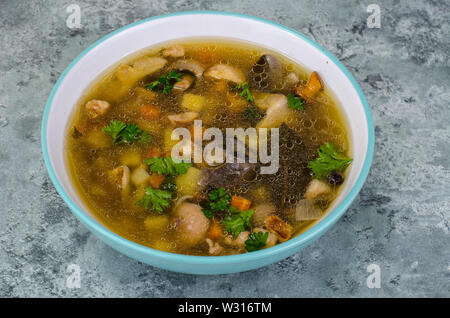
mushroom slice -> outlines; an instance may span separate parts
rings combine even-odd
[[[95,99],[87,102],[85,106],[89,117],[91,118],[95,118],[99,116],[104,114],[110,107],[110,103],[106,101],[100,100],[95,100]]]
[[[292,236],[293,232],[293,227],[287,223],[277,216],[270,216],[265,220],[264,224],[266,229],[270,232],[276,235],[281,242],[283,242],[287,240]]]
[[[274,128],[279,127],[290,118],[294,115],[294,110],[289,108],[287,99],[285,95],[281,94],[263,94],[264,97],[260,100],[255,98],[255,105],[261,109],[266,109],[266,114],[264,118],[257,124],[257,128]]]
[[[181,76],[181,81],[176,82],[173,87],[174,92],[175,91],[182,92],[186,90],[193,84],[195,80],[194,76],[193,76],[189,74],[185,74]]]
[[[170,69],[174,69],[182,71],[188,71],[195,75],[197,78],[201,78],[204,72],[204,67],[198,62],[194,60],[189,60],[181,59],[183,60],[179,60],[175,61],[171,66]]]
[[[295,87],[295,93],[300,96],[307,101],[310,101],[315,98],[315,97],[318,93],[323,87],[320,77],[316,71],[312,72],[308,81],[306,85],[301,87]]]
[[[229,65],[221,64],[216,64],[208,69],[205,73],[205,76],[211,77],[217,79],[221,79],[226,80],[237,83],[238,84],[242,83],[245,81],[245,77],[242,71],[236,68]]]
[[[162,54],[166,57],[180,57],[184,56],[185,52],[184,47],[180,45],[176,44],[175,44],[163,50]]]
[[[122,199],[123,201],[127,200],[128,197],[130,192],[130,171],[128,167],[126,166],[119,166],[111,171],[111,175],[115,183],[117,184],[121,191],[122,195]]]
[[[175,125],[183,124],[188,123],[193,121],[199,117],[199,114],[196,112],[184,112],[184,113],[169,115],[168,118],[171,123]]]
[[[280,60],[276,57],[272,55],[268,54],[263,54],[259,59],[252,68],[252,81],[253,86],[263,89],[273,90],[275,85],[280,82],[282,74],[282,65]]]

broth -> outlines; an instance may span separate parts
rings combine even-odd
[[[348,130],[334,97],[318,78],[321,88],[317,91],[310,71],[278,53],[252,44],[220,39],[190,39],[167,43],[143,50],[119,62],[96,79],[80,99],[67,133],[66,152],[73,183],[86,204],[99,220],[114,232],[134,242],[163,251],[195,255],[225,255],[241,253],[272,246],[300,234],[324,214],[336,195],[343,180],[348,162],[343,161],[349,153]],[[280,167],[275,175],[261,175],[257,164],[242,166],[226,163],[218,167],[211,167],[204,163],[192,163],[190,167],[172,175],[155,171],[158,161],[164,163],[176,141],[170,140],[170,134],[176,126],[192,129],[193,117],[202,120],[204,128],[215,127],[221,129],[242,127],[280,128]],[[328,144],[341,156],[334,163],[338,168],[318,179],[317,173],[308,163],[317,159],[319,147]],[[136,124],[139,130],[133,130],[134,134],[124,134],[129,127],[115,130],[119,137],[105,130],[115,120],[127,125]],[[154,205],[162,192],[170,193],[170,198],[163,198],[169,205],[158,212]],[[216,208],[219,197],[226,208]],[[156,159],[153,166],[147,162],[152,158]],[[280,111],[272,111],[272,107],[280,107]],[[147,197],[147,206],[143,201]]]

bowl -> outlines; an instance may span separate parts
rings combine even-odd
[[[324,234],[346,211],[359,192],[368,174],[372,159],[374,144],[374,129],[369,107],[361,89],[351,74],[338,59],[312,40],[294,30],[264,19],[232,13],[200,11],[201,12],[183,12],[149,18],[126,26],[102,38],[82,52],[68,67],[59,78],[52,91],[46,105],[43,117],[41,136],[44,160],[50,177],[58,192],[71,210],[90,231],[107,244],[118,251],[141,262],[172,271],[197,274],[220,274],[244,271],[254,269],[276,262],[289,256],[303,248]],[[333,93],[339,102],[350,130],[350,139],[353,161],[348,170],[346,181],[341,187],[340,193],[324,216],[306,231],[288,241],[267,249],[249,253],[227,256],[192,256],[164,252],[134,243],[112,232],[97,220],[80,198],[71,182],[64,152],[66,129],[78,100],[90,83],[111,66],[125,57],[142,49],[159,43],[179,39],[197,37],[220,37],[249,42],[277,51],[311,70],[318,70],[325,84]]]

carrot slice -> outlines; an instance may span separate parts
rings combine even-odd
[[[164,181],[165,177],[165,175],[160,175],[157,173],[152,173],[150,176],[149,182],[151,186],[155,189],[159,188],[163,181]]]
[[[160,108],[156,106],[150,104],[146,104],[146,105],[141,106],[140,111],[141,116],[146,118],[149,119],[157,119],[159,116],[161,112]]]
[[[217,221],[213,221],[209,228],[207,235],[207,237],[211,239],[212,240],[218,240],[223,235],[223,231],[222,227]]]
[[[151,159],[149,158],[160,157],[161,155],[161,150],[157,147],[152,147],[144,154],[144,158]]]
[[[242,197],[236,196],[232,196],[231,205],[242,211],[248,210],[249,209],[251,205],[251,201],[246,199]]]

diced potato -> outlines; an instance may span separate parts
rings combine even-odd
[[[198,181],[200,177],[201,173],[201,170],[194,167],[189,167],[186,174],[180,175],[175,179],[178,191],[181,195],[193,195],[196,191],[198,187]]]
[[[95,148],[107,148],[111,146],[112,145],[112,141],[110,137],[105,133],[103,131],[101,128],[91,130],[86,137],[85,141],[90,147]]]
[[[151,215],[153,216],[148,216],[144,221],[144,225],[147,230],[152,232],[159,231],[164,231],[168,225],[169,223],[169,217],[165,215]]]
[[[159,134],[161,130],[162,125],[160,121],[156,120],[138,119],[137,118],[136,123],[141,129],[142,129],[150,133],[155,134]]]
[[[189,110],[197,112],[201,111],[205,103],[205,98],[204,96],[188,93],[187,93],[183,95],[183,96],[181,104],[181,107]]]
[[[150,177],[149,173],[147,171],[144,166],[139,166],[138,168],[134,169],[131,175],[131,179],[132,183],[136,186],[140,186],[145,184],[149,181]]]
[[[129,150],[131,151],[127,151],[122,154],[121,153],[120,159],[121,163],[129,167],[135,167],[141,164],[142,163],[141,156],[139,152],[135,150]]]

